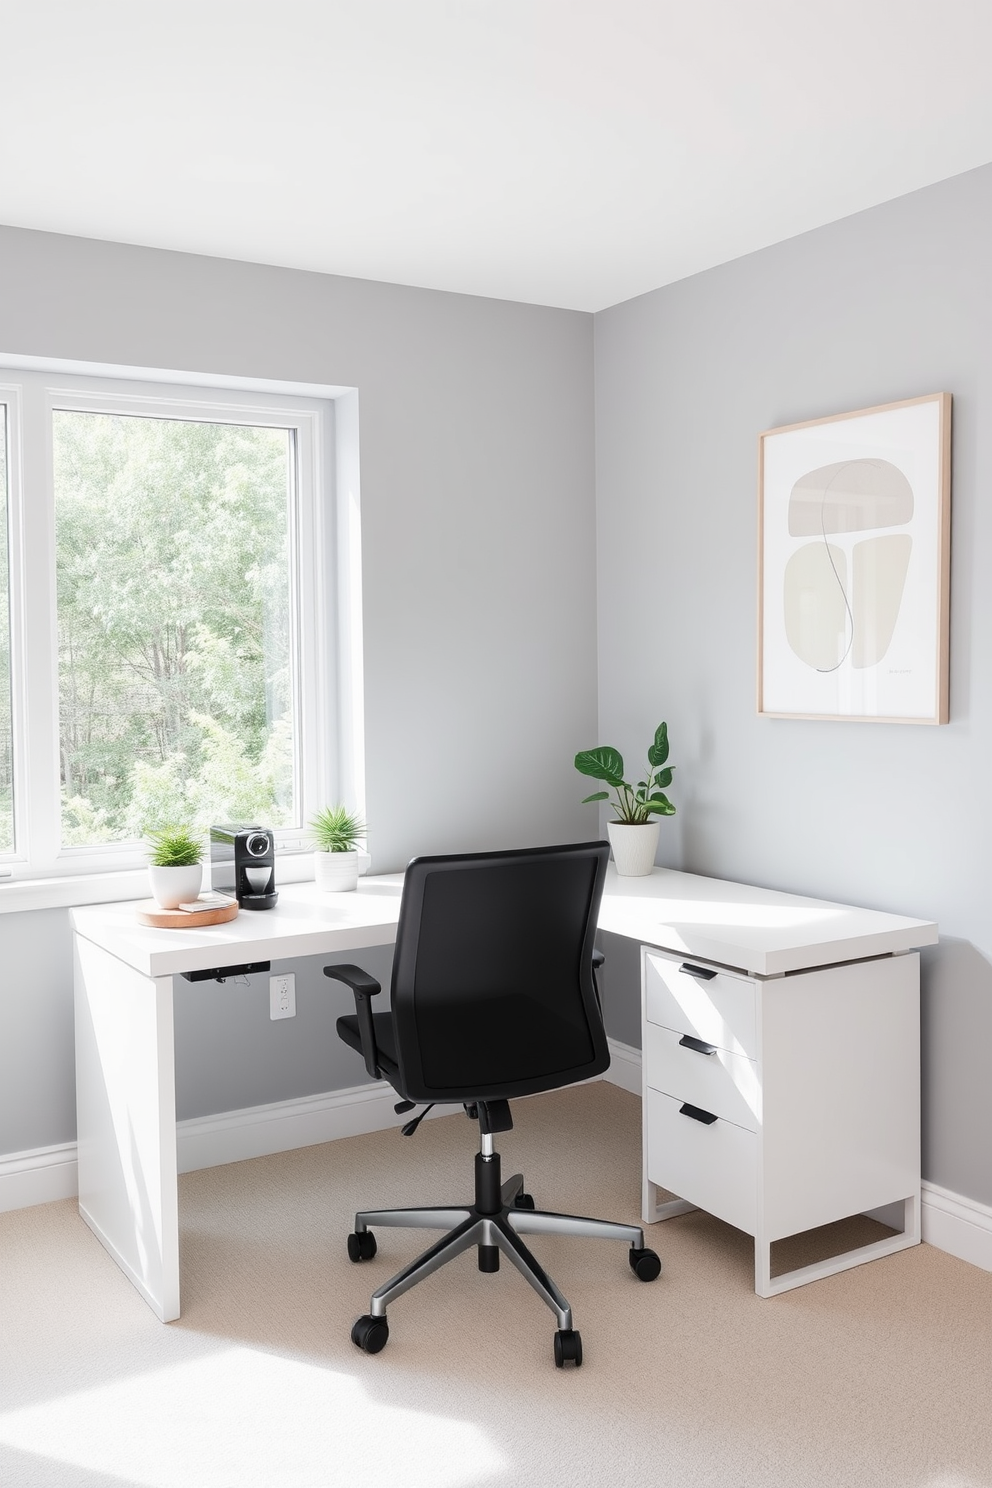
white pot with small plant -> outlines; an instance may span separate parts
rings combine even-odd
[[[669,747],[666,722],[662,722],[656,730],[653,743],[648,750],[648,770],[635,787],[624,780],[624,760],[616,749],[606,746],[576,754],[574,762],[576,769],[585,775],[606,782],[617,798],[612,804],[617,817],[606,824],[618,875],[641,876],[651,873],[655,862],[661,817],[675,815],[676,808],[663,792],[670,785],[674,767],[668,765]],[[585,798],[584,803],[610,800],[610,790],[600,790]]]
[[[359,814],[350,812],[342,805],[326,808],[315,815],[310,822],[311,841],[314,847],[315,880],[318,888],[330,892],[355,891],[365,855],[360,846],[366,836],[366,826]]]
[[[176,909],[182,904],[195,901],[199,895],[202,879],[203,844],[190,827],[179,825],[154,829],[147,834],[149,845],[149,870],[152,894],[157,904],[164,909]]]

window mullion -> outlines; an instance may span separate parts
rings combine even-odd
[[[328,667],[325,619],[319,575],[323,573],[323,521],[313,490],[315,453],[312,420],[301,419],[296,442],[296,486],[294,508],[295,585],[294,606],[297,643],[294,647],[297,694],[301,724],[297,753],[300,823],[303,827],[331,796],[325,737],[326,700],[324,690]]]
[[[323,574],[333,575],[333,610],[330,584],[321,585],[324,609],[324,633],[336,637],[333,691],[326,696],[326,718],[335,717],[333,798],[351,800],[360,813],[365,816],[364,725],[361,527],[357,390],[336,400],[333,430],[334,489],[336,493],[333,529],[329,513],[325,521],[326,533],[322,552]],[[327,459],[331,458],[331,439],[327,438]],[[333,752],[329,743],[325,748],[325,759]]]
[[[18,857],[27,859],[36,872],[52,871],[60,849],[60,782],[58,751],[58,643],[56,613],[54,509],[52,479],[51,413],[41,380],[25,379],[20,407],[17,478],[13,483],[11,517],[11,660],[14,727],[15,824]]]

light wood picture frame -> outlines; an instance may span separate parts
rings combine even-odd
[[[951,449],[951,394],[943,392],[767,430],[759,436],[758,636],[758,713],[769,717],[904,723],[947,723],[949,715],[948,669]]]

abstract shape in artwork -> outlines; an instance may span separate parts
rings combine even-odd
[[[893,534],[867,539],[854,545],[852,557],[853,581],[853,610],[857,619],[852,650],[852,665],[857,668],[871,667],[882,660],[890,644],[900,608],[912,547],[912,538],[907,534]]]
[[[820,672],[836,671],[850,654],[852,666],[862,669],[876,665],[886,654],[896,627],[912,550],[910,534],[891,534],[856,543],[851,550],[852,596],[847,581],[848,563],[845,551],[826,536],[907,524],[914,515],[914,495],[906,475],[890,462],[877,459],[858,459],[822,466],[805,473],[792,487],[788,509],[789,535],[819,539],[795,550],[785,566],[783,584],[786,638],[792,650],[804,663]]]
[[[803,475],[793,486],[787,511],[790,536],[807,537],[903,525],[912,519],[914,508],[913,491],[906,476],[887,460],[859,459],[819,467]]]
[[[788,642],[794,653],[809,666],[819,671],[833,671],[839,666],[850,648],[852,624],[846,597],[847,583],[847,560],[842,548],[824,543],[809,543],[802,546],[791,555],[784,572],[785,629]]]

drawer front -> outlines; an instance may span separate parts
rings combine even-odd
[[[681,1101],[651,1089],[646,1092],[645,1132],[647,1177],[650,1181],[753,1236],[756,1229],[756,1189],[757,1135],[721,1118],[707,1125],[680,1113]]]
[[[645,952],[645,1014],[647,1020],[685,1034],[689,1034],[729,1052],[757,1059],[756,1014],[756,986],[753,980],[716,970],[690,958],[672,958],[653,952]],[[696,973],[683,967],[700,969]]]
[[[712,1053],[706,1053],[680,1042],[680,1033],[648,1022],[644,1027],[643,1060],[645,1085],[702,1108],[753,1132],[759,1129],[761,1110],[761,1094],[756,1061],[717,1047]],[[706,1048],[715,1049],[711,1043]]]

